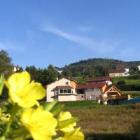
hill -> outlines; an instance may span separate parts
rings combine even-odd
[[[108,75],[108,71],[111,69],[118,69],[125,68],[129,68],[131,69],[135,67],[136,68],[139,64],[140,66],[140,61],[128,61],[130,62],[126,61],[119,60],[113,59],[95,58],[93,59],[81,60],[81,61],[73,63],[68,65],[63,68],[65,74],[70,74],[67,76],[78,77],[82,76],[86,77],[90,77],[103,76]]]

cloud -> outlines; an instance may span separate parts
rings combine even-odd
[[[73,34],[71,34],[62,30],[58,29],[60,28],[52,27],[47,27],[43,29],[43,31],[51,33],[56,35],[65,39],[79,44],[86,45],[89,43],[93,43],[91,39],[84,37]]]
[[[48,25],[50,26],[46,26],[42,28],[41,27],[41,31],[53,34],[64,39],[80,45],[80,46],[85,47],[93,51],[97,52],[101,54],[113,52],[116,50],[120,42],[118,41],[114,41],[110,40],[112,41],[105,39],[99,40],[95,40],[94,38],[81,35],[74,33],[67,32],[57,27],[53,26],[52,26]]]

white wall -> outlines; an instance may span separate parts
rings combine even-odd
[[[71,81],[65,78],[63,78],[59,80],[52,83],[48,85],[47,84],[46,91],[46,100],[47,102],[51,102],[55,99],[51,98],[54,96],[54,92],[53,89],[57,86],[72,86],[71,83]],[[75,93],[76,95],[76,90],[74,89],[72,89],[74,95]],[[69,98],[68,96],[67,98]],[[73,100],[73,97],[72,98]]]
[[[76,95],[62,95],[58,96],[58,101],[63,101],[61,102],[66,101],[76,101],[77,97],[76,99]]]
[[[98,97],[99,99],[99,97],[101,94],[101,90],[99,88],[96,88],[92,89],[87,89],[85,92],[86,96],[86,100],[96,100]]]

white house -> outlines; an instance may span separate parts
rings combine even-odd
[[[120,99],[124,96],[123,95],[116,87],[112,85],[112,82],[110,78],[108,77],[102,77],[94,79],[88,81],[84,84],[78,84],[73,80],[72,80],[65,78],[60,79],[46,86],[46,101],[48,102],[52,102],[53,100],[57,100],[61,102],[70,101],[87,100],[94,100],[99,101],[97,100],[104,101]],[[107,100],[104,99],[104,96],[106,96]]]
[[[139,71],[140,71],[140,65],[137,66]]]
[[[46,86],[46,101],[49,102],[53,101],[54,99],[60,101],[75,101],[77,100],[77,96],[76,87],[77,85],[75,81],[64,78],[63,78],[61,79],[60,79]]]
[[[126,77],[130,75],[129,73],[129,69],[127,68],[123,69],[121,69],[111,70],[109,72],[109,76],[112,77]]]

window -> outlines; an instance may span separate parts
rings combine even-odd
[[[60,89],[60,93],[72,93],[74,92],[70,89]]]
[[[66,82],[66,85],[70,84],[68,83],[70,82]]]
[[[68,93],[71,93],[71,89],[68,89]]]
[[[60,93],[64,93],[63,89],[60,89]]]

